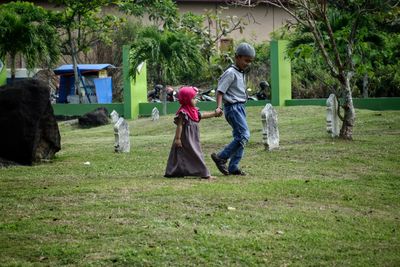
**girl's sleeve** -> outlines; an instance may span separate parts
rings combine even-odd
[[[182,120],[183,124],[185,124],[185,123],[188,119],[188,115],[186,113],[182,112],[181,112],[175,116],[174,119],[174,123],[177,124],[178,122],[178,120]]]

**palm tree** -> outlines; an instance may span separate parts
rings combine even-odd
[[[195,36],[183,31],[178,31],[160,30],[155,27],[147,27],[142,30],[133,44],[130,52],[131,74],[134,75],[137,68],[143,61],[148,61],[150,66],[156,70],[156,83],[163,84],[172,84],[177,82],[181,76],[187,73],[200,73],[204,64],[204,58],[201,53],[199,43]]]
[[[32,69],[38,64],[46,64],[48,67],[57,62],[60,53],[58,44],[59,44],[57,32],[51,23],[51,13],[48,11],[31,3],[25,2],[13,2],[0,5],[0,58],[4,59],[7,54],[11,59],[11,79],[15,80],[15,62],[17,54],[22,54],[25,58],[28,69]]]

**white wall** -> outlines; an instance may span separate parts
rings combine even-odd
[[[270,33],[275,30],[276,30],[285,24],[286,20],[291,17],[281,9],[275,8],[271,6],[264,5],[260,5],[256,7],[239,7],[229,6],[229,9],[223,11],[222,15],[244,17],[247,23],[242,34],[238,30],[229,36],[236,40],[244,39],[255,42],[260,42],[270,40]],[[208,3],[188,2],[184,3],[180,2],[178,5],[180,12],[185,13],[190,11],[195,14],[203,14],[208,10],[213,10],[215,13],[219,6],[227,6],[222,4]]]

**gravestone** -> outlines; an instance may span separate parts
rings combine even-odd
[[[111,117],[112,122],[113,124],[117,123],[117,122],[119,118],[119,114],[114,110],[113,110],[110,115]]]
[[[51,159],[61,148],[61,138],[58,126],[50,100],[50,88],[41,81],[33,79],[27,79],[20,81],[15,81],[13,84],[0,87],[0,157],[2,162],[10,161],[25,165],[32,165],[33,163]]]
[[[159,120],[159,112],[157,108],[155,106],[152,111],[152,121],[155,121]]]
[[[265,149],[270,151],[279,148],[279,136],[278,123],[277,114],[275,110],[272,105],[268,103],[264,108],[261,113],[262,122],[263,128],[263,143],[265,147]]]
[[[129,131],[129,127],[128,123],[123,119],[125,118],[119,118],[116,124],[114,125],[115,143],[114,148],[115,146],[115,152],[130,152],[130,146]]]
[[[327,124],[327,132],[331,134],[331,137],[338,137],[340,133],[340,119],[338,115],[338,102],[336,96],[332,93],[327,100],[326,104],[327,108],[326,122]]]

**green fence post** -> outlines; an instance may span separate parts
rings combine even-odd
[[[0,59],[0,86],[6,85],[7,81],[7,75],[6,66],[4,62]]]
[[[124,117],[127,119],[134,119],[138,118],[139,114],[139,103],[143,103],[147,102],[147,71],[146,62],[144,62],[140,65],[136,74],[136,80],[132,78],[129,74],[130,66],[129,57],[130,45],[123,45],[123,67],[124,89]]]
[[[272,105],[277,106],[284,106],[286,100],[292,99],[291,88],[291,66],[290,59],[286,55],[286,48],[289,41],[281,40],[272,40],[271,43],[271,85],[272,89],[271,96],[271,101]]]
[[[146,62],[143,62],[143,63],[139,65],[136,75],[136,80],[132,79],[131,80],[131,86],[132,90],[131,94],[132,96],[131,100],[132,118],[136,120],[139,116],[139,103],[146,103],[147,101],[147,67]]]

